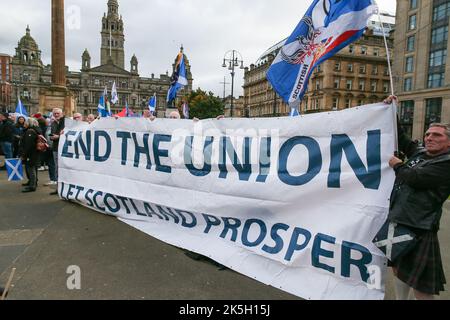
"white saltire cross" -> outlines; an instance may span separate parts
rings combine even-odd
[[[23,180],[23,175],[19,172],[19,168],[22,164],[22,163],[18,158],[17,161],[18,160],[14,166],[11,160],[15,160],[16,159],[6,159],[6,164],[11,170],[11,172],[9,176],[8,177],[8,181],[13,181],[14,179],[14,177],[16,177],[20,180]]]
[[[397,223],[390,223],[389,225],[388,232],[388,236],[386,240],[380,241],[374,244],[380,248],[385,246],[386,248],[386,256],[390,261],[392,257],[392,253],[393,245],[396,244],[412,240],[414,238],[409,235],[403,235],[398,237],[394,237],[396,226],[397,228]]]

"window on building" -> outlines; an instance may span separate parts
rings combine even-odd
[[[374,56],[379,56],[380,54],[380,50],[378,48],[374,48],[373,53]]]
[[[414,35],[407,37],[407,51],[414,51],[415,47],[415,35]]]
[[[383,75],[385,76],[389,76],[389,69],[390,68],[386,67],[384,69]]]
[[[376,92],[377,90],[377,82],[378,82],[377,80],[373,80],[372,82],[371,80],[371,90],[372,92]]]
[[[361,91],[365,91],[365,80],[360,80],[359,83],[359,90]]]
[[[345,102],[345,108],[350,108],[351,106],[351,101],[352,103],[351,99],[346,99]]]
[[[372,75],[378,75],[378,66],[377,65],[373,65],[372,68]]]
[[[412,78],[405,78],[404,81],[404,91],[407,92],[412,90]]]
[[[444,19],[448,17],[450,14],[450,4],[449,2],[445,2],[447,3],[444,3],[434,7],[433,10],[433,22],[439,21]]]
[[[441,26],[443,27],[439,27],[432,30],[431,43],[433,45],[441,43],[445,43],[446,45],[448,38],[448,26]]]
[[[358,106],[360,106],[364,105],[364,100],[360,100],[362,99],[358,100]]]
[[[320,84],[320,80],[316,80],[316,90],[320,90],[321,89]]]
[[[313,106],[314,110],[319,110],[320,108],[320,103],[319,99],[315,99],[314,101],[314,105]]]
[[[354,45],[350,45],[349,48],[349,53],[353,54],[355,52],[355,48]]]
[[[399,116],[400,124],[404,130],[406,134],[410,137],[412,137],[412,132],[414,116],[414,101],[412,100],[408,100],[410,101],[405,101],[401,102],[399,110]]]
[[[442,87],[444,83],[444,74],[443,72],[441,73],[433,73],[429,74],[428,79],[428,88],[433,88]]]
[[[446,64],[447,55],[447,51],[446,49],[444,50],[440,50],[434,51],[430,53],[429,63],[429,67],[436,67],[441,66]]]
[[[364,64],[365,65],[360,65],[359,69],[359,73],[361,74],[365,74],[366,72],[366,65]]]
[[[416,19],[416,15],[413,15],[409,17],[408,30],[412,30],[416,29],[416,23],[417,23]]]
[[[429,126],[433,123],[437,123],[441,122],[442,104],[442,98],[434,98],[432,99],[426,99],[425,120],[425,131],[428,130]]]
[[[361,53],[362,55],[366,55],[368,51],[367,47],[363,46],[361,48]]]
[[[334,89],[339,89],[340,85],[340,78],[335,78],[334,81]]]
[[[94,84],[95,86],[99,86],[100,84],[100,80],[98,79],[94,79]]]
[[[405,72],[409,73],[413,72],[414,67],[413,63],[414,65],[414,59],[411,55],[410,57],[406,57],[405,66]]]
[[[347,67],[347,71],[349,72],[353,72],[353,64],[352,63],[348,63]]]
[[[333,110],[338,110],[339,103],[339,99],[340,98],[337,97],[333,98],[332,109]]]
[[[341,66],[340,62],[335,62],[334,71],[340,71],[341,67]]]
[[[347,80],[346,86],[347,90],[352,90],[353,84],[353,80]]]
[[[316,72],[318,73],[321,72],[321,65],[319,64],[316,68]]]
[[[383,82],[383,91],[384,93],[388,93],[389,91],[390,83],[388,82]]]
[[[410,10],[416,9],[417,7],[417,0],[410,0]]]

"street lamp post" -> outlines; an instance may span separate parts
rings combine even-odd
[[[231,102],[230,109],[231,117],[233,117],[233,109],[234,89],[234,85],[235,67],[239,67],[239,63],[240,65],[240,69],[244,69],[244,67],[243,63],[244,63],[242,56],[237,50],[231,50],[227,52],[226,52],[224,56],[223,63],[222,67],[227,68],[231,71],[232,82],[231,85]],[[228,62],[228,67],[227,65]]]

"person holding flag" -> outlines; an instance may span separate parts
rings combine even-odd
[[[181,50],[177,57],[174,71],[171,78],[171,83],[170,87],[168,91],[167,100],[170,103],[176,99],[177,93],[179,90],[188,84],[186,73],[186,66],[185,64],[183,50]]]
[[[182,108],[183,112],[183,115],[185,119],[189,119],[189,107],[187,102],[183,102]]]
[[[273,62],[267,73],[267,77],[275,90],[290,107],[298,110],[302,99],[307,89],[309,79],[313,71],[317,66],[337,53],[342,49],[361,37],[366,28],[369,18],[379,10],[373,0],[314,0],[303,18],[286,41]],[[299,112],[292,111],[290,115],[295,115]]]
[[[24,116],[26,119],[28,116],[28,114],[25,107],[23,105],[20,98],[19,96],[17,106],[16,105],[16,110],[15,112],[16,116]]]
[[[110,117],[111,115],[109,103],[107,97],[107,89],[105,86],[105,88],[102,95],[99,100],[98,108],[98,112],[100,117]]]
[[[155,115],[156,111],[157,104],[156,93],[154,93],[154,94],[149,101],[149,105],[148,105],[150,113],[153,115]]]

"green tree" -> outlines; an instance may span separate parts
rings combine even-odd
[[[215,96],[212,92],[207,93],[199,88],[194,91],[187,97],[187,101],[189,105],[191,118],[197,118],[201,120],[205,119],[214,118],[224,114],[224,104],[220,98]]]

